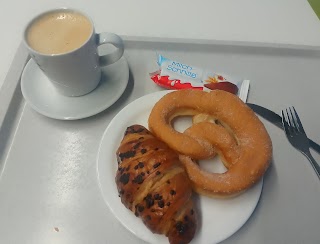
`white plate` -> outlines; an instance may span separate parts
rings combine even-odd
[[[28,104],[35,110],[41,114],[51,118],[65,120],[72,120],[84,118],[94,115],[104,110],[109,107],[120,98],[126,88],[129,78],[129,71],[128,64],[125,58],[123,57],[115,63],[102,68],[102,78],[97,88],[91,92],[85,95],[77,97],[69,97],[58,93],[52,84],[32,59],[29,60],[23,72],[21,79],[21,87],[22,93]]]
[[[161,235],[155,235],[145,227],[141,220],[128,210],[122,204],[118,195],[117,188],[115,182],[115,175],[117,170],[116,151],[127,127],[133,124],[140,124],[147,127],[147,122],[149,114],[153,106],[162,96],[171,91],[162,91],[155,93],[146,95],[134,101],[121,110],[112,120],[104,133],[100,146],[97,162],[97,170],[100,187],[104,200],[117,219],[130,231],[138,237],[147,242],[157,244],[168,243],[167,238]],[[210,244],[217,243],[224,240],[233,234],[242,227],[251,215],[257,205],[262,189],[263,182],[262,180],[252,188],[239,196],[231,199],[216,199],[200,196],[199,201],[199,208],[201,212],[201,221],[199,230],[192,242],[198,244]],[[183,122],[174,126],[179,130],[187,125],[184,124],[189,122]]]

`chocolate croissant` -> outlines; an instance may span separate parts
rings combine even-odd
[[[167,236],[171,244],[182,244],[189,243],[194,236],[197,226],[197,216],[192,197],[192,189],[190,181],[183,167],[179,161],[178,155],[163,142],[154,137],[146,128],[140,125],[131,125],[126,131],[120,146],[117,151],[118,168],[116,176],[116,182],[121,202],[138,217],[140,217],[145,225],[154,233],[163,234]]]

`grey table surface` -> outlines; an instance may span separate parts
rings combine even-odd
[[[251,80],[251,87],[248,101],[265,106],[279,113],[281,109],[293,104],[299,113],[308,135],[314,140],[320,142],[320,128],[317,120],[320,116],[319,103],[319,93],[320,85],[318,71],[320,65],[319,50],[264,46],[209,44],[199,44],[157,41],[147,41],[127,40],[125,55],[130,67],[130,79],[124,95],[111,107],[99,114],[85,119],[74,121],[62,121],[47,118],[32,110],[22,97],[18,81],[27,52],[20,48],[8,74],[0,99],[9,104],[6,111],[0,109],[3,118],[0,133],[0,163],[2,171],[0,179],[0,243],[142,243],[113,217],[102,198],[97,179],[96,159],[101,137],[108,124],[121,108],[145,94],[163,90],[150,80],[148,73],[154,69],[155,54],[158,52],[194,65],[206,67]],[[237,233],[221,243],[259,243],[263,244],[282,243],[320,243],[320,183],[305,157],[290,146],[282,130],[263,120],[273,142],[273,155],[272,164],[265,176],[263,191],[256,209],[246,224]],[[320,162],[320,155],[314,154],[315,158]]]

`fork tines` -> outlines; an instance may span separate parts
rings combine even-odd
[[[285,122],[289,125],[288,129],[292,131],[290,132],[296,133],[300,132],[301,133],[305,133],[305,132],[300,119],[294,107],[290,107],[286,109],[285,110],[285,114],[283,110],[282,113],[282,117]]]

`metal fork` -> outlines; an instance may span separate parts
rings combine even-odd
[[[290,108],[288,108],[284,110],[282,110],[282,121],[286,134],[287,137],[292,146],[294,147],[307,157],[316,172],[316,173],[320,180],[320,167],[311,154],[309,148],[309,143],[308,138],[305,132],[300,119],[294,107]]]

